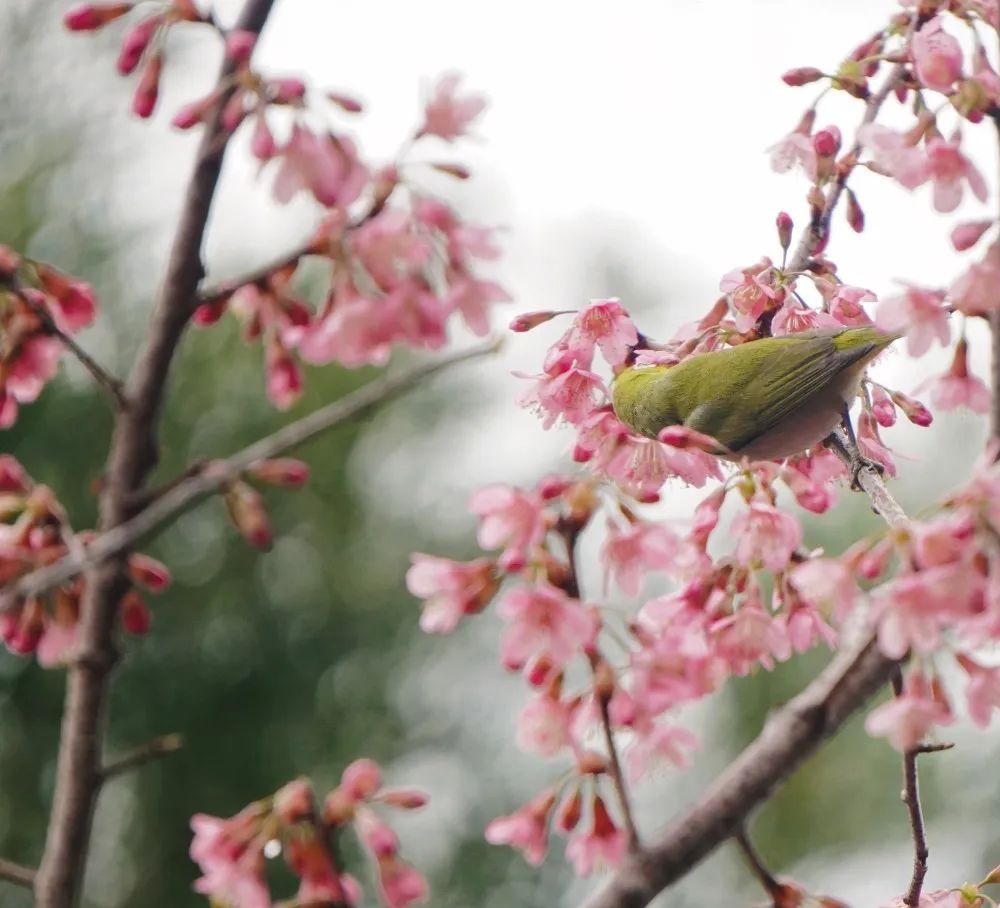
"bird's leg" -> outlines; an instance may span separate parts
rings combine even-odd
[[[846,438],[840,435],[838,429],[831,433],[824,441],[825,445],[848,459],[849,463],[850,487],[854,490],[860,490],[859,476],[862,470],[870,469],[881,475],[885,470],[884,465],[864,456],[860,450],[850,417],[849,406],[845,402],[842,412],[842,425]]]

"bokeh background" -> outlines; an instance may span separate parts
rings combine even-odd
[[[268,495],[278,539],[270,554],[251,553],[230,530],[219,502],[204,503],[147,547],[174,570],[175,586],[155,601],[155,631],[129,647],[115,684],[109,750],[114,755],[167,731],[185,735],[183,751],[110,784],[102,796],[88,877],[87,906],[196,905],[187,821],[198,810],[226,816],[301,773],[328,787],[358,754],[383,761],[392,780],[424,785],[433,795],[430,807],[401,824],[406,855],[430,875],[437,908],[577,905],[594,881],[575,881],[557,857],[539,871],[481,839],[486,821],[519,805],[561,769],[518,753],[512,733],[523,691],[496,663],[498,620],[488,613],[449,638],[422,637],[402,580],[413,549],[466,558],[475,552],[466,496],[483,482],[525,482],[568,463],[566,434],[547,432],[515,404],[517,370],[534,371],[559,325],[510,339],[502,356],[423,387],[364,422],[331,432],[301,451],[315,471],[306,491]],[[260,50],[264,68],[361,95],[369,111],[356,125],[357,138],[369,154],[389,158],[412,127],[433,77],[454,68],[492,103],[465,157],[476,178],[446,192],[473,220],[503,226],[505,254],[497,274],[517,300],[509,311],[576,307],[589,298],[619,295],[649,334],[663,337],[713,302],[722,273],[777,251],[772,219],[781,208],[804,222],[803,179],[771,173],[765,150],[794,126],[812,91],[782,86],[780,72],[807,63],[829,69],[897,8],[890,2],[805,0],[533,3],[471,4],[457,0],[279,0]],[[112,71],[119,29],[76,38],[61,31],[62,0],[7,0],[0,8],[0,240],[90,279],[101,294],[104,313],[83,343],[119,374],[126,372],[148,313],[196,139],[168,128],[169,111],[207,89],[219,49],[195,30],[174,37],[160,117],[142,124],[126,115],[130,86]],[[911,853],[896,755],[853,723],[754,818],[754,834],[773,867],[857,906],[874,906],[905,888]],[[371,378],[370,370],[312,369],[303,401],[287,416],[264,402],[260,356],[227,324],[188,336],[173,382],[164,424],[163,478],[199,457],[223,455]],[[0,654],[0,855],[31,864],[39,858],[52,782],[64,677],[4,652]],[[932,853],[929,885],[949,886],[977,877],[1000,860],[996,732],[974,735],[959,725],[956,750],[926,761],[923,777]],[[962,267],[945,240],[952,222],[933,214],[924,191],[912,195],[862,172],[855,183],[869,226],[860,237],[839,226],[832,249],[846,280],[888,295],[899,278],[935,286],[949,282]],[[72,363],[0,440],[39,480],[53,485],[81,528],[94,521],[93,483],[100,475],[110,424],[107,406]],[[694,769],[665,772],[638,793],[643,830],[661,829],[760,728],[768,710],[792,696],[828,657],[818,652],[737,684],[684,716],[705,742]],[[227,167],[207,243],[211,273],[223,278],[279,253],[307,234],[318,212],[305,200],[279,209],[238,143]],[[889,437],[902,456],[897,490],[906,507],[921,509],[964,475],[986,436],[983,421],[968,414],[942,414],[930,430],[895,429]],[[735,854],[724,847],[660,902],[674,906],[755,904],[762,897]],[[848,494],[832,515],[806,521],[808,542],[834,552],[878,523],[860,498]],[[933,355],[915,364],[899,355],[882,366],[888,382],[910,392],[946,363]],[[819,122],[856,123],[858,107],[833,97]],[[968,136],[986,173],[996,172],[989,129]],[[671,487],[660,510],[666,516],[691,510],[692,492]],[[25,894],[3,887],[0,905],[28,905]],[[975,363],[985,375],[984,338],[973,336]],[[591,565],[584,580],[596,596],[601,582]]]

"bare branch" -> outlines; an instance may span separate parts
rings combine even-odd
[[[8,860],[0,858],[0,880],[4,880],[18,886],[30,889],[34,888],[36,876],[36,871],[33,869]]]
[[[53,564],[32,572],[0,591],[0,612],[27,597],[36,596],[64,583],[78,574],[130,549],[201,499],[239,476],[254,463],[280,455],[306,442],[329,429],[361,415],[399,394],[412,389],[428,378],[460,363],[494,353],[500,346],[496,340],[437,360],[384,376],[290,424],[225,459],[212,462],[195,471],[186,471],[183,479],[171,484],[145,508],[130,519],[100,534],[79,553],[71,553]]]
[[[236,89],[229,77],[236,66],[229,60],[223,62],[216,88],[218,100],[202,134],[162,284],[154,306],[145,342],[137,357],[124,392],[129,405],[118,412],[106,470],[107,484],[100,497],[100,531],[105,532],[133,517],[134,502],[157,458],[157,428],[172,359],[198,301],[197,288],[203,274],[201,247],[229,136],[221,121],[223,109]],[[101,780],[101,751],[106,729],[110,676],[119,656],[116,639],[118,604],[128,584],[123,554],[89,569],[80,613],[80,656],[69,669],[52,808],[35,891],[37,908],[74,908],[79,904],[93,815]],[[236,28],[257,34],[262,30],[274,0],[246,0]]]
[[[103,780],[106,781],[120,774],[142,766],[179,750],[183,745],[183,740],[181,734],[173,733],[160,736],[149,741],[123,756],[105,765],[102,771]]]
[[[753,874],[767,894],[773,899],[775,895],[781,891],[782,885],[771,872],[764,862],[749,836],[745,823],[740,825],[733,838],[743,854]]]

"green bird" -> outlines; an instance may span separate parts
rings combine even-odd
[[[655,439],[663,428],[679,424],[715,438],[725,449],[717,453],[729,459],[779,459],[796,454],[828,438],[843,420],[852,446],[852,481],[862,467],[872,464],[860,456],[848,416],[849,408],[857,394],[867,365],[899,336],[869,325],[806,332],[757,340],[729,348],[693,355],[673,366],[628,366],[615,377],[612,388],[613,406],[619,419],[638,433]]]

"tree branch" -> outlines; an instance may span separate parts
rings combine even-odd
[[[743,854],[754,876],[770,898],[774,900],[776,894],[780,893],[782,886],[766,865],[751,840],[745,824],[740,824],[733,838]]]
[[[125,393],[129,406],[117,414],[106,471],[107,484],[100,497],[100,531],[105,532],[131,518],[133,503],[157,459],[157,425],[173,356],[197,302],[197,287],[202,276],[201,247],[229,136],[221,122],[221,113],[236,87],[226,84],[235,64],[224,60],[217,85],[218,101],[201,137],[163,281],[154,306],[147,335],[128,380]],[[101,781],[101,751],[107,723],[107,705],[111,671],[118,658],[116,630],[119,601],[127,586],[124,554],[89,569],[80,618],[81,655],[69,669],[52,808],[35,892],[37,908],[73,908],[79,903],[94,810]],[[259,34],[267,19],[274,0],[247,0],[235,28]]]
[[[35,886],[36,872],[34,869],[27,867],[5,859],[0,858],[0,879],[25,888],[31,889]]]
[[[499,341],[492,341],[443,358],[382,377],[290,424],[223,460],[215,461],[169,485],[163,493],[133,517],[98,535],[80,553],[71,553],[53,564],[32,572],[0,591],[0,612],[25,598],[39,595],[68,581],[85,569],[92,568],[130,549],[203,498],[236,478],[255,462],[278,456],[306,442],[329,429],[367,412],[397,395],[406,392],[430,377],[460,363],[491,354],[499,348]]]
[[[116,776],[154,761],[179,750],[183,745],[183,740],[180,734],[174,733],[154,738],[121,757],[105,765],[102,771],[102,780],[106,781]]]

